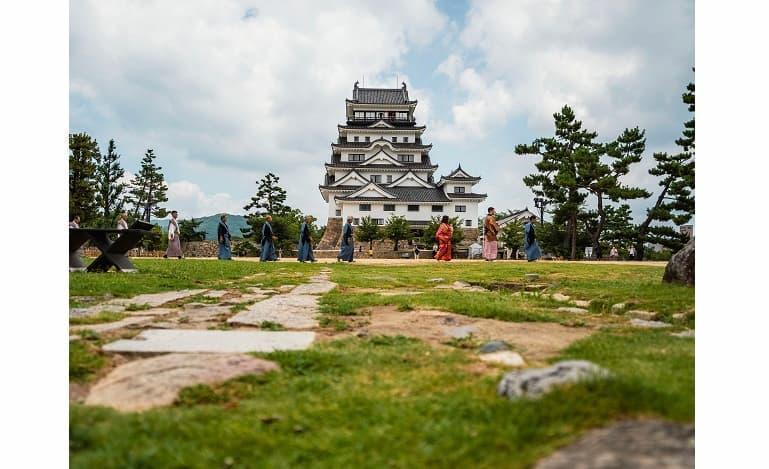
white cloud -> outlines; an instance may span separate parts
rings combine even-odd
[[[71,119],[73,130],[114,135],[126,155],[154,147],[169,180],[181,179],[173,170],[181,171],[197,162],[212,168],[232,168],[246,172],[275,172],[286,176],[300,166],[315,167],[314,185],[322,181],[322,163],[329,158],[329,143],[336,138],[336,125],[344,116],[343,96],[350,96],[353,82],[363,74],[368,80],[390,82],[390,70],[397,70],[412,47],[432,42],[448,22],[431,1],[397,0],[388,2],[386,9],[377,1],[355,2],[355,8],[345,1],[303,2],[289,1],[275,2],[226,0],[214,2],[198,0],[185,2],[137,1],[73,0],[70,10],[70,73]],[[302,207],[321,207],[320,195],[307,189],[307,180],[299,197]]]
[[[460,36],[464,54],[479,54],[478,66],[461,69],[464,58],[454,52],[435,70],[448,76],[465,100],[452,108],[452,121],[440,123],[441,131],[435,138],[482,137],[513,117],[524,117],[532,130],[541,131],[552,130],[552,114],[568,103],[585,124],[613,137],[624,127],[637,125],[648,128],[680,125],[680,121],[668,111],[680,101],[680,94],[690,78],[693,61],[693,2],[601,1],[561,2],[533,0],[506,1],[485,0],[472,3]]]
[[[199,185],[189,181],[177,181],[168,183],[168,187],[167,196],[169,200],[168,209],[178,210],[180,218],[198,217],[221,213],[242,214],[243,202],[234,200],[230,194],[226,193],[221,193],[207,194],[201,189]]]

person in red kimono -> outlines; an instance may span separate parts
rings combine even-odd
[[[441,223],[436,233],[436,239],[439,244],[439,248],[434,258],[439,261],[450,261],[452,258],[452,247],[451,243],[453,232],[453,228],[449,221],[449,217],[445,215],[442,218]]]

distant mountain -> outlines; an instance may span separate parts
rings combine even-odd
[[[220,214],[203,217],[195,217],[195,219],[203,222],[199,225],[198,230],[206,233],[205,240],[216,240],[218,226]],[[242,237],[241,228],[248,228],[245,216],[228,214],[227,217],[227,223],[233,238],[238,238]],[[168,219],[153,219],[150,223],[160,226],[163,232],[167,232],[168,223]]]

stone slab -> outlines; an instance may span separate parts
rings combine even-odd
[[[588,310],[586,309],[575,307],[559,307],[558,306],[557,311],[565,312],[575,314],[583,314],[588,313]]]
[[[142,332],[133,339],[116,341],[103,346],[103,350],[107,352],[148,353],[169,353],[173,352],[188,353],[201,352],[222,353],[269,352],[280,350],[302,350],[308,348],[313,342],[315,338],[315,332],[281,331],[230,331],[208,330],[184,330],[150,329]]]
[[[609,376],[607,371],[591,362],[582,360],[569,360],[559,362],[549,367],[510,372],[505,374],[499,384],[497,390],[499,395],[514,400],[527,397],[538,397],[550,391],[555,387],[590,379],[597,379]]]
[[[632,318],[629,323],[635,327],[644,328],[667,328],[672,327],[672,325],[664,322],[658,321],[654,321]]]
[[[199,384],[211,384],[227,380],[245,374],[252,374],[278,370],[278,365],[272,362],[243,354],[173,353],[156,357],[132,361],[117,367],[91,389],[85,401],[86,405],[96,405],[112,407],[121,411],[140,411],[159,406],[170,405],[175,401],[180,390],[188,386]]]
[[[297,294],[293,292],[291,294],[277,295],[252,305],[247,309],[228,319],[228,323],[233,324],[252,325],[257,326],[266,321],[276,322],[289,329],[305,329],[318,327],[318,321],[314,318],[318,313],[318,298],[313,295]]]
[[[390,296],[411,295],[419,295],[424,293],[425,292],[417,291],[385,291],[383,292],[379,292],[380,297],[381,296],[385,296],[389,297]]]
[[[230,314],[231,312],[231,307],[226,305],[215,305],[200,303],[188,303],[184,305],[182,315],[188,318],[189,321],[194,322],[203,322],[213,320],[223,315]]]
[[[522,356],[515,352],[506,350],[494,352],[479,355],[481,360],[485,362],[503,365],[513,367],[521,367],[525,366],[525,362]]]
[[[617,422],[606,427],[589,431],[574,443],[559,449],[538,463],[534,469],[610,469],[618,468],[651,469],[695,468],[695,433],[693,425],[686,425],[658,420],[629,421]]]
[[[118,304],[103,303],[84,308],[71,308],[69,314],[70,318],[77,318],[95,316],[103,312],[110,312],[119,313],[125,311],[125,306]]]
[[[326,280],[317,280],[309,283],[301,284],[299,285],[291,291],[291,294],[296,295],[319,295],[330,292],[332,290],[336,287],[336,284]]]
[[[552,299],[559,302],[566,302],[570,300],[571,299],[569,296],[561,294],[562,293],[555,293],[551,295]]]
[[[204,293],[206,289],[197,289],[191,290],[187,289],[185,290],[173,291],[158,293],[138,295],[132,298],[112,300],[110,303],[117,304],[121,304],[127,306],[131,304],[142,305],[147,305],[151,307],[157,307],[169,302],[174,301]]]
[[[225,290],[213,290],[206,292],[204,296],[210,298],[220,298],[228,294],[229,292]]]
[[[469,325],[467,326],[461,326],[449,328],[446,332],[448,336],[457,339],[462,339],[469,338],[473,334],[477,332],[477,327]]]
[[[656,319],[658,315],[656,312],[641,310],[630,310],[625,313],[627,317],[638,319],[649,321],[652,321]]]
[[[576,306],[582,308],[589,308],[591,301],[585,300],[573,300],[572,303]]]
[[[169,314],[178,312],[180,310],[173,308],[152,308],[144,310],[128,311],[124,311],[123,313],[130,316],[164,316]]]
[[[88,330],[98,333],[102,333],[147,323],[154,321],[156,319],[151,316],[137,316],[135,317],[128,317],[118,321],[98,324],[84,325],[72,326],[69,330],[76,332]]]
[[[622,311],[626,308],[626,304],[624,303],[618,303],[612,305],[611,310],[612,312],[617,313]]]
[[[695,331],[690,329],[688,329],[683,331],[670,334],[676,337],[683,338],[695,338]]]

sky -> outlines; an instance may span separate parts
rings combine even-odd
[[[482,207],[493,206],[499,210],[533,208],[533,195],[521,178],[533,172],[537,158],[515,155],[514,145],[553,135],[553,114],[567,103],[587,128],[597,131],[600,142],[614,140],[626,127],[646,129],[647,151],[623,181],[657,193],[657,178],[648,174],[654,151],[676,152],[675,141],[690,116],[680,98],[686,84],[694,80],[694,2],[681,0],[564,1],[528,0],[438,1],[420,0],[295,2],[221,0],[173,2],[146,0],[71,0],[70,5],[70,131],[90,133],[105,152],[109,139],[114,139],[128,178],[136,170],[146,149],[153,148],[169,186],[167,209],[179,209],[181,218],[222,213],[239,214],[256,191],[256,182],[269,172],[277,173],[290,205],[317,216],[324,225],[327,207],[318,189],[340,124],[345,120],[345,98],[350,98],[355,80],[368,87],[398,87],[405,81],[411,99],[417,99],[416,120],[428,127],[422,140],[433,144],[431,160],[439,166],[435,179],[458,166],[482,178],[475,191],[489,194]],[[636,221],[642,220],[653,197],[630,203]]]

